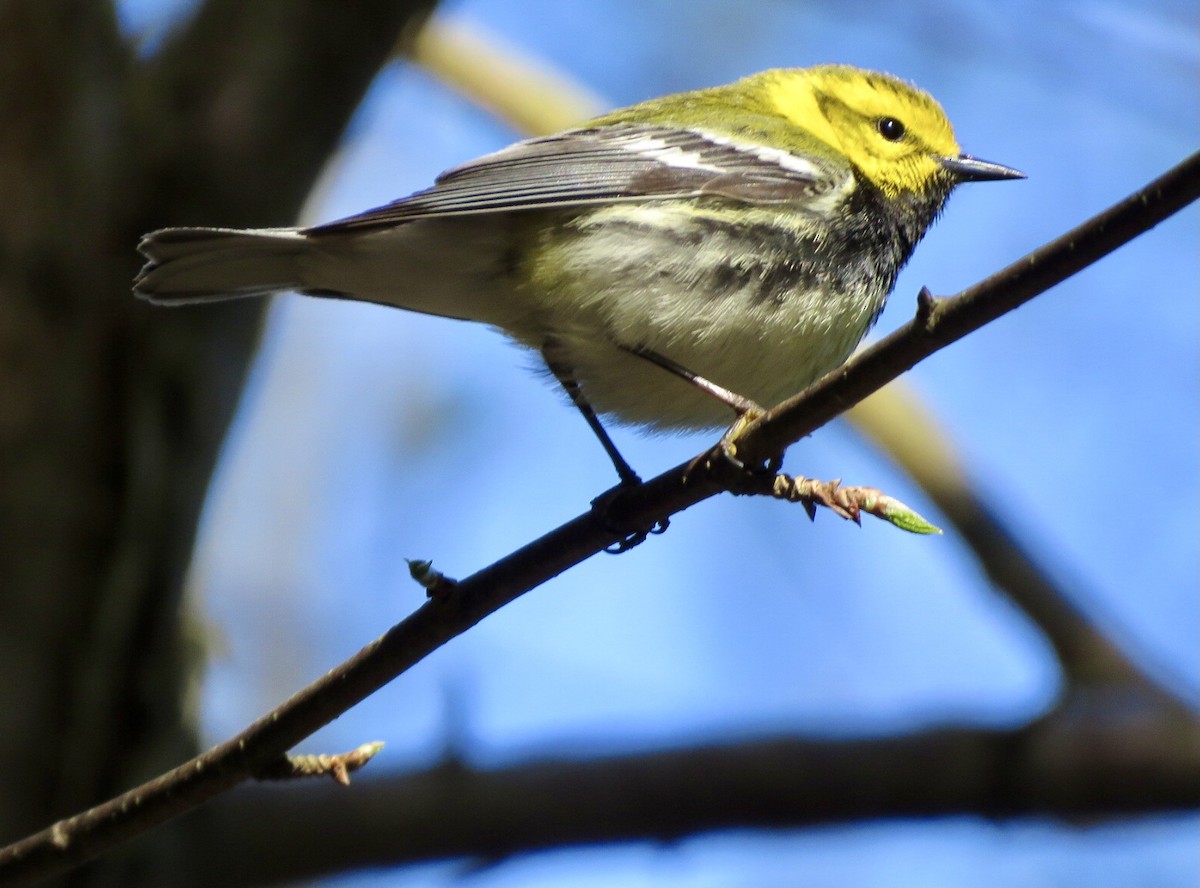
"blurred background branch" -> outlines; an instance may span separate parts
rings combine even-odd
[[[326,784],[302,786],[286,794],[265,786],[226,796],[214,803],[215,843],[224,850],[214,872],[226,888],[283,883],[361,869],[459,858],[465,866],[489,865],[522,853],[587,844],[642,841],[671,842],[715,830],[793,828],[892,818],[975,816],[997,821],[1044,817],[1095,823],[1110,819],[1200,807],[1200,723],[1156,707],[1092,699],[1093,706],[1072,705],[1016,730],[945,728],[901,736],[867,739],[772,738],[576,760],[532,755],[527,763],[482,770],[453,760],[423,772],[357,780],[351,793]]]

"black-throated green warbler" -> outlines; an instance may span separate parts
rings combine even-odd
[[[249,230],[174,228],[151,233],[139,247],[149,261],[136,281],[136,292],[153,302],[175,304],[295,290],[305,294],[355,299],[492,325],[540,354],[590,422],[626,482],[636,477],[611,444],[595,413],[658,430],[716,427],[756,402],[770,405],[794,393],[845,359],[878,316],[900,270],[957,183],[1022,177],[1018,171],[962,154],[944,112],[928,94],[890,76],[840,65],[763,72],[726,86],[663,97],[611,113],[570,131],[522,142],[442,174],[432,188],[358,215],[316,227]]]

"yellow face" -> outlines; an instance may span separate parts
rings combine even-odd
[[[928,94],[890,76],[844,66],[823,66],[775,72],[771,98],[780,113],[842,154],[890,199],[907,192],[924,192],[943,172],[939,158],[956,156],[961,152],[949,122],[939,105]]]

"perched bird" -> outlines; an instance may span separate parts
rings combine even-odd
[[[557,135],[526,140],[446,172],[428,189],[352,217],[312,227],[263,229],[168,228],[148,234],[138,247],[148,260],[134,284],[137,294],[155,303],[177,305],[286,291],[371,302],[494,326],[541,356],[593,428],[625,483],[638,478],[609,439],[596,414],[657,431],[725,426],[732,410],[739,415],[786,398],[844,361],[877,318],[901,268],[956,186],[962,182],[1023,178],[1021,172],[962,154],[946,115],[931,96],[894,77],[845,65],[765,71],[729,85],[658,98],[614,112]]]

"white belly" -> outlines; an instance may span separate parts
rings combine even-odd
[[[726,427],[734,418],[727,407],[666,370],[620,349],[617,344],[641,347],[660,354],[719,385],[768,407],[791,395],[845,360],[868,329],[887,295],[883,287],[863,287],[852,294],[817,285],[809,275],[780,270],[765,275],[755,244],[733,243],[724,235],[705,237],[682,252],[676,239],[655,237],[646,223],[671,210],[667,205],[615,206],[605,212],[629,225],[596,225],[561,249],[540,257],[553,271],[538,282],[541,305],[532,329],[513,331],[522,342],[537,348],[548,331],[558,343],[554,357],[573,370],[585,396],[597,411],[627,423],[661,429]],[[745,260],[729,270],[729,259],[741,252]]]

